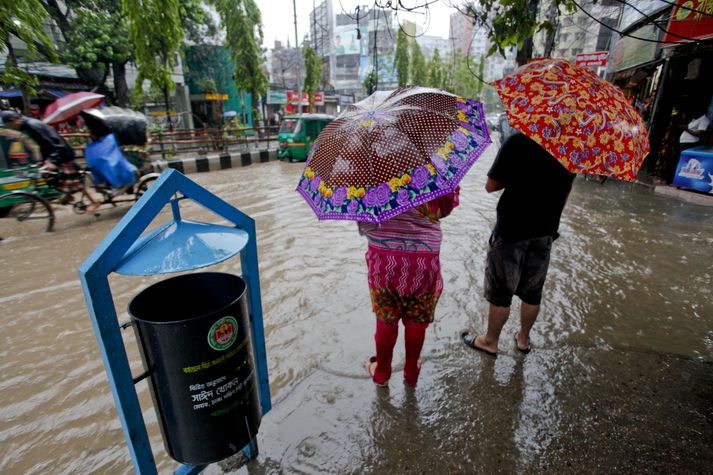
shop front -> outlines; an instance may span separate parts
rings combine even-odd
[[[646,159],[639,175],[639,180],[672,183],[679,165],[681,147],[680,138],[688,123],[704,114],[713,94],[713,44],[709,41],[698,41],[713,38],[713,18],[695,12],[695,4],[704,2],[678,0],[675,6],[658,12],[653,16],[659,19],[671,17],[665,31],[646,21],[631,26],[613,48],[608,69],[608,79],[621,88],[643,117],[649,130],[651,152]]]

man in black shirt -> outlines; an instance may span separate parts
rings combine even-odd
[[[523,353],[529,352],[529,334],[539,312],[542,290],[548,269],[551,245],[558,236],[560,217],[570,191],[574,177],[559,162],[537,143],[518,131],[505,140],[488,174],[486,189],[489,193],[504,189],[497,206],[497,222],[490,238],[485,273],[485,296],[489,303],[488,329],[484,335],[478,335],[468,332],[462,334],[463,341],[470,347],[493,356],[497,355],[500,333],[509,316],[512,296],[517,295],[521,300],[521,330],[515,335],[516,347]]]

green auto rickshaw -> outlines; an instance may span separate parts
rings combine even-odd
[[[334,120],[333,116],[325,114],[308,113],[299,115],[288,115],[283,118],[278,135],[278,145],[279,143],[278,155],[279,159],[286,158],[290,161],[305,161],[314,142],[317,137],[327,124]]]

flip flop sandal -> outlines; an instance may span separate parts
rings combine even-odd
[[[371,377],[373,381],[377,364],[376,356],[371,356],[368,361],[363,364],[365,368]],[[388,382],[384,383],[376,383],[374,380],[374,384],[378,387],[388,387]]]
[[[517,350],[524,354],[528,354],[531,350],[530,345],[530,340],[528,337],[528,347],[525,349],[520,348],[518,345],[517,334],[514,335],[515,346]]]
[[[464,332],[460,335],[465,345],[472,349],[482,352],[490,356],[497,357],[497,352],[492,352],[486,349],[476,346],[475,342],[478,336],[469,332]]]

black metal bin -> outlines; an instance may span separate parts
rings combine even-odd
[[[182,275],[159,282],[142,291],[130,302],[128,310],[134,324],[145,368],[148,372],[152,397],[156,408],[166,449],[170,456],[181,463],[193,465],[212,463],[237,453],[256,436],[261,419],[245,282],[238,276],[223,273],[205,272]]]

